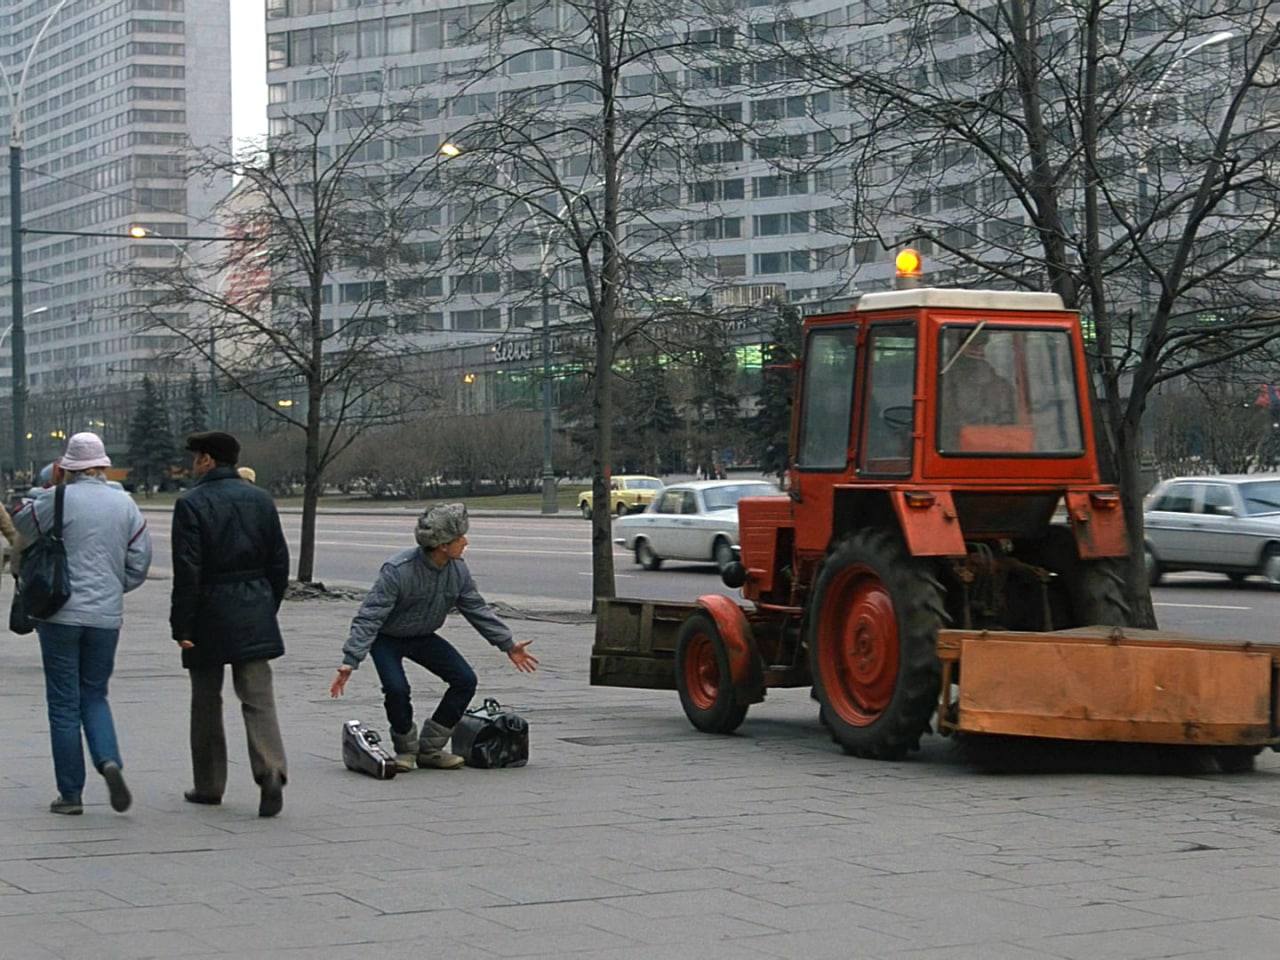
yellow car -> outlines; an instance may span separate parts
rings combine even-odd
[[[664,487],[660,478],[638,475],[621,475],[610,478],[610,511],[619,516],[644,510]],[[591,519],[593,495],[588,489],[580,495],[579,508],[585,519]]]

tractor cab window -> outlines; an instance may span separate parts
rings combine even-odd
[[[914,328],[906,325],[872,327],[867,346],[867,395],[865,433],[862,465],[865,472],[875,474],[908,474],[911,468],[911,447],[914,419],[915,354],[916,346]]]
[[[804,370],[802,409],[798,463],[801,468],[842,470],[846,465],[850,434],[855,371],[856,327],[815,329],[808,337]]]
[[[939,367],[938,449],[942,454],[992,456],[1078,456],[1084,451],[1069,332],[1062,330],[991,327],[983,323],[944,326],[940,340]]]

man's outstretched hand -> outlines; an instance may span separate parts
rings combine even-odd
[[[334,679],[330,688],[330,694],[331,698],[338,698],[343,694],[345,686],[351,675],[353,668],[344,664],[338,668]]]
[[[539,662],[537,658],[526,649],[533,641],[527,640],[522,642],[518,642],[507,654],[509,658],[518,671],[532,673],[536,671]]]

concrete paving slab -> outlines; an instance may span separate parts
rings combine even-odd
[[[534,639],[545,668],[532,678],[519,675],[460,620],[444,630],[477,666],[482,690],[520,711],[532,724],[532,763],[516,771],[416,772],[382,783],[346,771],[340,760],[340,723],[354,716],[385,730],[376,676],[370,667],[356,673],[344,702],[331,702],[326,692],[355,604],[346,600],[287,603],[282,611],[289,655],[275,664],[277,694],[291,767],[284,814],[260,821],[234,699],[225,708],[232,770],[223,807],[186,805],[188,683],[167,632],[167,584],[153,581],[132,595],[111,693],[136,806],[124,816],[110,812],[101,780],[91,776],[83,818],[56,818],[45,811],[54,792],[37,645],[14,637],[0,649],[6,684],[0,716],[10,734],[0,788],[0,957],[39,960],[89,957],[326,960],[583,956],[598,960],[757,960],[764,957],[847,960],[1000,960],[1173,957],[1252,960],[1275,956],[1280,930],[1280,760],[1264,754],[1255,775],[1226,777],[1202,766],[1117,772],[1109,759],[1067,771],[984,771],[948,742],[931,737],[908,762],[880,764],[843,757],[819,725],[806,691],[777,691],[752,711],[737,736],[709,738],[689,728],[672,693],[588,687],[586,678],[592,626],[513,619],[516,636]],[[441,690],[435,679],[410,667],[420,711],[430,710]]]

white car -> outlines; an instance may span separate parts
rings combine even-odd
[[[1280,589],[1280,474],[1251,474],[1245,475],[1175,478],[1159,484],[1147,499],[1145,514],[1145,561],[1150,584],[1157,584],[1164,573],[1181,570],[1221,572],[1238,584],[1251,574],[1260,574],[1274,588]]]
[[[615,521],[616,542],[633,551],[636,562],[649,570],[657,570],[665,560],[713,562],[722,570],[738,556],[738,500],[744,497],[781,495],[779,489],[767,481],[743,480],[710,480],[675,484],[665,488],[644,513],[624,517]]]

